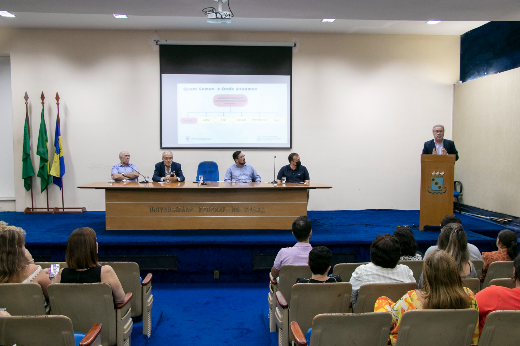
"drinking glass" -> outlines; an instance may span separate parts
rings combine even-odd
[[[203,175],[199,175],[199,182],[202,183],[203,181]]]
[[[282,177],[281,181],[283,185],[284,184],[286,183],[286,177],[284,177],[286,176]]]

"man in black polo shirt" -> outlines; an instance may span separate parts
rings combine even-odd
[[[300,157],[297,153],[291,153],[288,158],[290,164],[282,167],[279,172],[277,177],[277,181],[281,182],[282,178],[286,176],[286,183],[301,183],[308,184],[310,183],[310,179],[308,171],[305,166],[301,166]]]

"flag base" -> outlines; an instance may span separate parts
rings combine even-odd
[[[85,207],[63,207],[61,208],[58,207],[54,208],[54,213],[83,213],[87,211]]]
[[[35,213],[45,213],[54,214],[55,212],[55,208],[32,208],[28,207],[24,209],[24,214]]]

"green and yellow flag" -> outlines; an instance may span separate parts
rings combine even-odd
[[[24,187],[28,192],[31,188],[31,178],[34,174],[34,170],[32,164],[30,149],[30,138],[27,119],[26,118],[24,128],[23,144],[22,167],[22,178],[24,181]]]
[[[39,131],[38,141],[37,148],[37,154],[40,158],[39,169],[37,175],[41,180],[41,193],[52,183],[50,174],[49,173],[48,150],[48,142],[46,125],[44,117],[44,111],[42,107],[41,117],[41,121]]]

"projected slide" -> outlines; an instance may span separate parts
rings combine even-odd
[[[257,147],[290,148],[290,76],[232,76],[210,75],[162,75],[162,133],[161,142],[163,147],[252,148]]]

